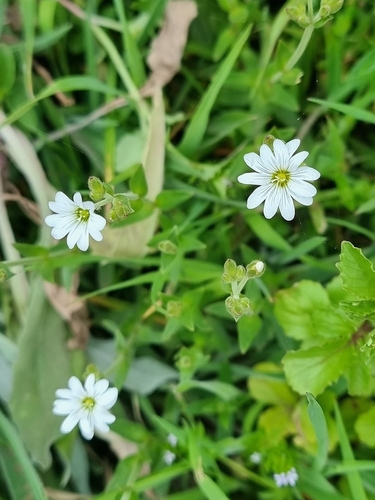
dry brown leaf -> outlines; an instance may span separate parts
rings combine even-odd
[[[73,334],[73,337],[68,340],[67,347],[72,350],[77,349],[85,350],[90,331],[89,328],[89,318],[87,308],[85,303],[81,301],[76,293],[78,287],[78,283],[74,285],[74,290],[68,291],[64,287],[54,284],[48,282],[44,282],[44,288],[47,296],[51,304],[64,320],[68,323]]]
[[[189,26],[191,22],[197,15],[197,7],[195,1],[185,0],[171,1],[167,4],[164,23],[161,30],[152,43],[151,47],[151,51],[147,59],[147,62],[152,72],[148,80],[145,85],[141,90],[141,95],[152,95],[155,87],[162,87],[168,83],[180,69],[181,61],[187,40]]]

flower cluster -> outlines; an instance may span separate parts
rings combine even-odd
[[[66,416],[61,425],[60,430],[63,434],[70,433],[77,424],[84,438],[90,440],[93,438],[95,430],[102,432],[109,432],[109,425],[115,421],[115,416],[111,414],[108,410],[113,407],[118,397],[118,390],[115,388],[109,388],[109,381],[105,379],[101,379],[96,382],[94,374],[89,374],[83,386],[77,377],[71,376],[68,382],[68,389],[59,389],[55,392],[57,398],[54,403],[53,410],[53,414]]]
[[[170,450],[166,450],[164,453],[163,458],[164,462],[168,465],[170,465],[174,462],[176,458],[176,454]],[[172,434],[168,434],[167,440],[171,447],[176,447],[178,440],[176,436]]]
[[[299,477],[299,476],[295,468],[294,467],[287,471],[288,472],[275,473],[274,472],[273,477],[276,483],[277,487],[292,486],[293,488],[296,484]]]
[[[256,172],[241,174],[238,178],[239,183],[258,186],[249,197],[247,201],[247,208],[252,210],[264,202],[264,216],[268,219],[272,218],[279,209],[283,218],[288,221],[292,220],[295,215],[295,210],[293,199],[303,205],[308,206],[312,204],[313,196],[317,193],[316,188],[307,182],[317,180],[321,174],[313,168],[301,165],[309,154],[305,151],[295,154],[300,144],[299,140],[295,139],[286,143],[276,138],[273,143],[273,151],[268,145],[263,144],[260,149],[260,155],[253,153],[249,153],[244,156],[245,163]]]

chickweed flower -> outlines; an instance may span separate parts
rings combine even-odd
[[[253,463],[255,464],[259,464],[261,461],[262,460],[262,456],[260,452],[255,451],[249,456],[249,460]]]
[[[293,486],[294,487],[299,477],[297,472],[295,468],[294,467],[287,471],[288,472],[275,473],[274,472],[273,477],[276,483],[277,487],[289,486]]]
[[[68,381],[68,389],[58,389],[56,392],[56,397],[61,399],[56,399],[52,410],[54,414],[66,416],[61,425],[60,430],[63,434],[69,433],[78,424],[80,431],[85,439],[90,440],[93,438],[95,429],[102,432],[109,432],[109,425],[115,421],[115,416],[108,411],[114,405],[117,400],[118,392],[117,388],[109,388],[109,382],[105,379],[95,381],[95,375],[91,373],[87,378],[83,386],[77,377],[73,376]]]
[[[256,172],[242,174],[237,178],[240,183],[258,186],[249,197],[247,201],[247,208],[252,209],[264,202],[264,216],[268,219],[272,218],[279,209],[283,218],[288,221],[292,220],[295,215],[295,210],[293,199],[303,205],[310,206],[313,201],[313,197],[317,192],[316,188],[305,181],[314,181],[320,177],[320,172],[310,167],[301,165],[310,153],[303,151],[295,154],[300,144],[300,139],[294,139],[286,143],[276,138],[273,143],[273,151],[268,145],[263,144],[260,149],[260,154],[250,153],[244,155],[244,159],[247,165]]]
[[[104,238],[101,233],[106,224],[106,219],[98,214],[94,213],[95,205],[92,201],[83,202],[82,197],[80,193],[75,193],[73,197],[73,201],[62,192],[56,192],[55,201],[49,202],[49,207],[55,214],[47,216],[44,223],[53,228],[51,234],[54,238],[59,240],[67,236],[67,246],[71,249],[76,245],[81,251],[86,251],[89,246],[89,235],[96,241],[100,241]]]
[[[176,455],[172,451],[168,450],[167,449],[164,453],[163,458],[164,462],[168,465],[170,465],[175,461]]]
[[[168,443],[173,447],[177,447],[176,446],[178,442],[178,438],[175,435],[170,433],[169,435],[168,433],[167,439]]]

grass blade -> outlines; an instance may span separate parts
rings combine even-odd
[[[327,425],[325,417],[323,411],[321,407],[317,401],[311,394],[307,393],[306,395],[308,402],[308,414],[316,435],[318,447],[317,453],[315,459],[315,467],[320,471],[325,465],[327,460],[328,452],[328,448],[329,442]]]
[[[239,36],[232,49],[219,67],[212,79],[211,83],[201,99],[193,115],[189,124],[186,129],[184,136],[179,147],[181,153],[189,157],[197,150],[201,143],[206,130],[210,114],[220,90],[224,84],[232,69],[241,51],[249,36],[252,27],[250,24]]]
[[[335,415],[341,451],[343,458],[345,462],[350,462],[354,463],[355,459],[350,443],[349,439],[344,426],[340,410],[337,402],[334,403]],[[348,480],[349,486],[351,493],[353,499],[358,500],[368,500],[362,482],[359,472],[355,470],[350,470],[352,471],[346,473]]]

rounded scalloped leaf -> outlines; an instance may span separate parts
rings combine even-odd
[[[357,419],[355,423],[355,430],[358,436],[360,441],[368,447],[375,448],[375,405],[366,412],[360,415]]]
[[[282,405],[294,405],[298,398],[293,392],[283,378],[278,378],[277,375],[283,376],[283,372],[281,368],[272,362],[265,362],[255,365],[253,369],[259,373],[259,375],[253,375],[248,380],[248,387],[251,395],[255,400],[269,404]]]
[[[350,242],[344,241],[341,246],[340,262],[335,265],[340,271],[343,282],[343,288],[354,294],[359,299],[370,300],[375,298],[375,273],[373,265],[363,254],[361,249],[354,247]]]

